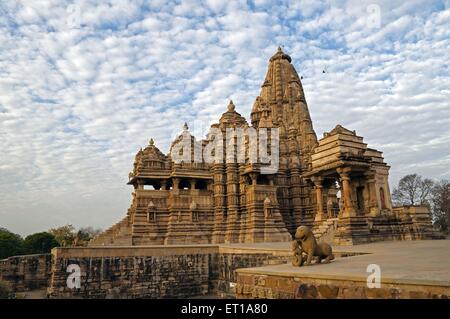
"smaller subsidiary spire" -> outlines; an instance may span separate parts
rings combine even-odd
[[[235,106],[232,100],[230,99],[229,103],[227,107],[227,109],[230,113],[231,112],[235,111]]]

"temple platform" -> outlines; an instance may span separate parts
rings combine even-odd
[[[270,265],[261,267],[238,269],[237,274],[236,294],[238,298],[383,298],[448,298],[450,294],[450,239],[445,240],[432,240],[381,242],[354,246],[333,247],[336,256],[335,260],[328,264],[294,267],[289,264]],[[368,275],[373,279],[373,268],[379,266],[380,272],[380,288],[368,288]],[[284,250],[288,248],[286,243],[259,244],[258,249],[267,248]],[[377,265],[369,269],[368,265]]]

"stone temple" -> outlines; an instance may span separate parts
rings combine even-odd
[[[186,123],[182,132],[172,143],[169,154],[162,153],[151,139],[148,145],[136,154],[133,170],[129,175],[129,185],[133,186],[132,202],[125,218],[92,240],[90,246],[165,245],[182,244],[279,242],[291,240],[291,236],[299,225],[312,226],[316,238],[342,245],[349,245],[384,240],[406,240],[431,238],[432,228],[429,212],[423,207],[392,207],[388,181],[389,167],[385,162],[380,151],[370,148],[356,132],[338,125],[318,140],[313,127],[301,81],[288,55],[280,49],[269,60],[268,69],[259,94],[256,98],[250,115],[251,123],[238,113],[232,100],[217,123],[210,126],[213,131],[223,133],[218,147],[210,148],[220,134],[209,134],[204,140],[198,141],[190,133]],[[275,171],[263,171],[269,163],[250,160],[252,139],[266,142],[269,156],[277,155],[279,161]],[[241,139],[237,137],[226,140],[227,131],[255,131]],[[278,135],[258,134],[263,131],[270,133],[277,128]],[[278,147],[274,155],[271,147],[276,141]],[[213,162],[204,160],[208,155],[216,158]],[[174,155],[181,156],[183,160],[175,160]],[[243,153],[243,161],[235,160]]]

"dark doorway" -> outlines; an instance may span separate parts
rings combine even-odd
[[[363,213],[364,211],[364,187],[357,187],[357,208],[360,213]]]

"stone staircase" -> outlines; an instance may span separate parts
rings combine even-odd
[[[131,226],[127,215],[126,217],[103,232],[96,236],[89,242],[89,246],[132,246]]]
[[[323,221],[313,227],[313,233],[318,242],[322,242],[322,241],[326,242],[330,244],[333,243],[335,230],[336,230],[338,222],[338,218],[330,218],[328,219]]]

